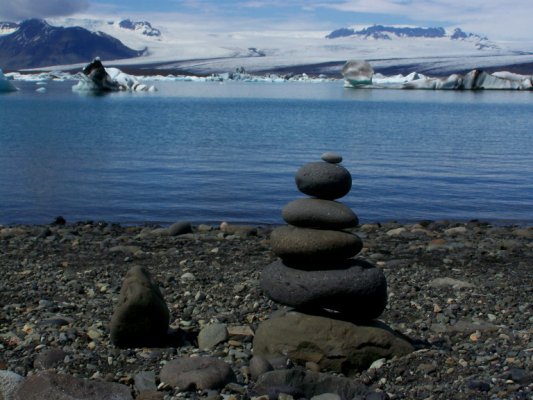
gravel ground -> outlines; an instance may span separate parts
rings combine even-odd
[[[60,373],[129,385],[136,396],[135,378],[142,371],[155,372],[156,380],[163,363],[182,355],[212,355],[230,363],[239,381],[219,392],[179,393],[168,386],[160,385],[161,399],[188,398],[222,395],[226,399],[247,399],[254,382],[249,373],[253,334],[259,323],[280,307],[266,298],[258,288],[261,269],[275,259],[268,244],[269,228],[242,230],[233,235],[204,225],[194,227],[194,233],[171,237],[158,227],[124,227],[113,224],[88,222],[65,225],[0,227],[0,369],[28,376],[41,369],[52,368]],[[389,304],[380,319],[409,337],[418,350],[405,357],[385,361],[350,378],[362,383],[392,399],[533,399],[533,227],[497,226],[475,221],[465,223],[428,221],[409,225],[391,223],[362,225],[353,230],[364,239],[364,247],[359,256],[372,262],[384,270],[389,285]],[[124,275],[132,265],[146,266],[159,284],[171,313],[171,327],[178,330],[179,346],[159,349],[117,349],[110,343],[108,326]],[[227,323],[230,339],[207,351],[198,349],[196,336],[204,325],[213,322]]]

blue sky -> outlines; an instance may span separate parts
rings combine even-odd
[[[248,29],[263,29],[280,27],[284,29],[329,30],[351,25],[392,24],[453,27],[459,26],[468,31],[484,35],[494,40],[533,40],[532,16],[533,12],[533,0],[372,0],[216,0],[163,0],[151,1],[129,0],[0,0],[0,20],[19,20],[32,17],[90,16],[143,18],[155,23],[160,19],[181,21],[185,19],[198,22],[204,28],[211,26],[214,31]]]

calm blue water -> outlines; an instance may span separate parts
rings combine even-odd
[[[0,96],[0,223],[47,223],[60,214],[69,221],[102,220],[124,223],[168,223],[180,220],[213,223],[223,221],[262,224],[281,223],[280,210],[287,201],[304,196],[295,189],[294,173],[305,162],[317,160],[324,151],[335,151],[342,154],[353,177],[353,191],[342,200],[355,210],[363,222],[392,220],[411,221],[426,219],[482,220],[533,223],[533,92],[457,92],[366,90],[344,89],[341,83],[301,84],[159,82],[157,93],[120,93],[103,96],[80,95],[71,91],[72,83],[51,82],[47,86],[47,94],[38,94],[34,83],[17,83],[22,91]]]

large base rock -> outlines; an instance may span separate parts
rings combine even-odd
[[[328,309],[340,312],[351,319],[366,320],[377,318],[383,311],[387,303],[387,288],[386,279],[382,271],[371,264],[362,260],[351,259],[332,266],[343,269],[313,270],[306,271],[298,268],[290,268],[283,262],[278,260],[265,267],[261,275],[260,285],[265,294],[274,301],[297,308],[314,309]],[[309,265],[310,270],[314,265]]]
[[[166,345],[169,326],[169,310],[158,287],[153,281],[148,271],[138,265],[128,271],[120,292],[119,303],[113,315],[110,326],[111,332],[111,340],[116,346],[124,348],[131,347],[162,347]]]
[[[309,361],[317,363],[322,369],[335,371],[349,375],[367,368],[377,359],[405,355],[415,350],[413,346],[405,339],[394,332],[384,324],[378,323],[363,325],[356,325],[349,322],[318,316],[308,315],[292,311],[282,316],[270,319],[262,323],[256,332],[253,344],[254,355],[273,358],[285,355],[295,362],[302,363]]]

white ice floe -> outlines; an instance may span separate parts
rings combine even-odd
[[[371,84],[363,84],[353,81],[351,74],[344,74],[345,82],[345,87],[360,88],[362,87],[367,88],[409,89],[442,90],[533,90],[532,76],[528,76],[507,72],[496,72],[492,74],[479,70],[475,69],[464,75],[455,74],[442,78],[430,77],[414,72],[406,76],[398,75],[388,77],[380,74],[374,74]]]
[[[11,92],[16,91],[18,90],[4,74],[1,68],[0,70],[0,92]]]
[[[37,82],[43,83],[49,81],[65,81],[74,79],[73,75],[67,72],[57,71],[52,71],[48,72],[32,73],[28,73],[12,72],[5,75],[16,81]]]

